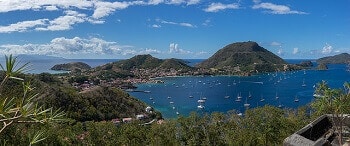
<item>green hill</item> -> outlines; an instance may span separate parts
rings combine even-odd
[[[205,68],[211,68],[237,71],[250,72],[252,71],[265,72],[275,71],[276,69],[281,68],[283,64],[287,63],[281,58],[260,46],[255,42],[249,41],[247,42],[243,42],[233,43],[226,46],[218,51],[212,56],[208,59],[197,65],[196,67]]]
[[[92,69],[90,68],[92,67],[87,64],[82,62],[69,62],[71,63],[59,64],[55,65],[50,69],[53,70],[61,70],[66,71],[85,70]]]
[[[175,58],[169,59],[158,59],[148,54],[146,55],[139,55],[132,57],[132,58],[120,61],[114,63],[114,65],[124,70],[139,69],[149,69],[164,70],[173,69],[177,70],[184,69],[192,69],[192,67],[188,66],[185,61],[184,61],[180,59],[173,59]]]
[[[162,62],[162,60],[154,57],[148,54],[149,55],[138,55],[133,57],[129,59],[124,60],[116,62],[115,61],[115,65],[119,66],[120,68],[125,70],[129,70],[133,68],[137,68],[150,69],[158,67]]]
[[[318,64],[343,64],[350,63],[350,54],[346,53],[341,53],[343,54],[340,54],[332,56],[324,57],[317,60],[316,60]]]

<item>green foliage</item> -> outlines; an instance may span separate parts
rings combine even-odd
[[[89,77],[87,76],[81,75],[77,75],[79,76],[71,77],[68,82],[71,83],[75,82],[78,83],[82,84],[83,83],[86,81],[89,81]]]
[[[314,108],[316,115],[329,114],[331,114],[333,125],[334,123],[334,129],[339,135],[338,137],[339,145],[342,145],[343,143],[342,135],[343,131],[344,117],[343,119],[344,114],[348,114],[350,111],[350,96],[349,92],[350,86],[348,82],[344,82],[344,90],[338,89],[333,89],[329,88],[329,87],[325,81],[321,81],[323,82],[318,84],[315,93],[316,93],[321,96],[315,96],[315,101],[310,105]]]
[[[214,68],[218,69],[227,68],[231,68],[239,66],[243,72],[248,72],[257,70],[259,72],[268,72],[275,71],[276,67],[281,67],[279,66],[274,66],[277,64],[287,64],[284,60],[272,53],[265,49],[261,47],[255,42],[240,42],[238,43],[234,43],[226,46],[218,51],[212,56],[208,59],[197,65],[197,67],[206,68]]]
[[[337,55],[332,56],[324,57],[317,60],[316,61],[317,63],[322,64],[345,64],[350,62],[350,54],[346,53],[342,53]]]
[[[48,106],[59,107],[67,112],[67,117],[72,118],[79,121],[95,121],[110,120],[114,118],[132,117],[138,113],[143,113],[146,106],[144,103],[130,96],[130,95],[119,89],[110,87],[97,87],[92,90],[84,92],[79,94],[75,89],[71,88],[59,88],[54,91],[52,96],[45,99],[45,102]]]
[[[65,115],[64,112],[57,110],[53,110],[53,108],[46,108],[43,106],[38,104],[37,100],[40,94],[33,93],[33,88],[31,82],[19,77],[22,73],[26,71],[28,63],[21,66],[18,66],[17,58],[10,55],[9,57],[5,56],[6,62],[6,66],[0,65],[3,71],[4,78],[3,76],[0,86],[0,119],[1,125],[0,132],[0,136],[3,134],[8,134],[6,129],[13,125],[17,125],[23,123],[31,123],[29,124],[38,123],[42,123],[40,124],[55,122],[63,120],[62,117]],[[36,131],[34,135],[29,135],[29,145],[37,143],[45,139],[44,137],[44,133],[40,131]],[[19,85],[18,84],[22,86],[21,91],[17,88],[13,88]],[[7,92],[7,90],[15,91],[16,92]],[[17,82],[12,82],[7,80],[14,80]],[[4,140],[8,140],[6,137]],[[14,90],[13,89],[18,89]]]

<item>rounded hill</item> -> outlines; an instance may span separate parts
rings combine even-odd
[[[271,52],[260,46],[255,42],[250,41],[246,42],[239,42],[230,44],[219,50],[212,56],[208,59],[197,65],[196,67],[205,68],[210,68],[228,70],[235,71],[240,72],[238,71],[249,72],[253,71],[262,72],[267,72],[274,71],[279,68],[284,64],[288,64],[284,60]]]

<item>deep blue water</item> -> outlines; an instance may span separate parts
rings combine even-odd
[[[277,106],[281,105],[284,108],[296,108],[310,103],[313,99],[314,85],[322,80],[326,80],[330,87],[335,88],[342,88],[345,81],[350,81],[350,72],[346,71],[346,65],[329,65],[329,70],[325,71],[320,71],[312,69],[304,71],[264,74],[249,77],[227,76],[214,76],[192,77],[172,77],[160,78],[165,84],[137,84],[138,90],[149,91],[151,93],[135,92],[130,92],[131,95],[147,103],[162,113],[165,118],[173,118],[177,117],[177,113],[184,116],[188,116],[191,111],[208,112],[226,112],[230,110],[236,110],[243,113],[246,108],[243,103],[249,103],[251,108],[267,104]],[[205,109],[198,109],[198,100],[205,97],[207,101],[203,104]],[[238,95],[242,96],[241,102],[235,101]],[[293,101],[297,98],[299,102]],[[304,82],[306,86],[301,86]],[[224,97],[229,95],[229,99]],[[264,98],[264,102],[259,101]],[[249,94],[253,97],[248,98]],[[277,95],[279,98],[275,99]]]

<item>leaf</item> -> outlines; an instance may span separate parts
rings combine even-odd
[[[48,137],[47,136],[45,137],[44,138],[45,134],[43,131],[38,131],[37,134],[36,132],[32,138],[31,135],[29,135],[30,145],[32,145],[44,140]]]

